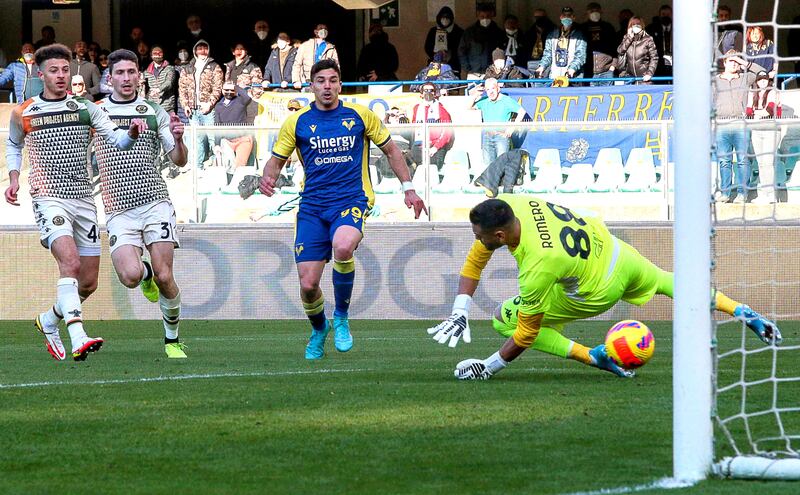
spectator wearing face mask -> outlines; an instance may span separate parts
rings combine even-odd
[[[292,70],[297,54],[297,49],[291,44],[291,40],[287,33],[281,32],[278,36],[275,47],[272,51],[267,62],[264,74],[264,80],[268,84],[281,84],[280,88],[276,88],[276,91],[286,92],[295,90],[289,87],[292,81]]]
[[[521,32],[519,28],[519,19],[514,15],[507,15],[504,21],[505,40],[500,44],[500,48],[504,51],[505,57],[512,59],[515,65],[525,68],[530,57],[531,53],[531,49],[526,38]]]
[[[651,35],[656,46],[659,58],[655,76],[672,77],[673,52],[672,45],[672,8],[668,5],[662,5],[659,10],[659,16],[655,18],[651,24],[646,27],[646,32]],[[666,81],[665,85],[672,82]]]
[[[248,88],[252,81],[261,81],[263,77],[261,68],[255,64],[249,55],[245,43],[236,43],[231,49],[234,59],[228,62],[225,67],[226,72],[225,77],[227,81],[232,81],[240,88]]]
[[[459,46],[458,53],[462,68],[467,74],[468,78],[478,79],[492,62],[491,55],[492,51],[503,43],[506,38],[505,34],[493,20],[495,13],[494,6],[487,4],[479,4],[476,11],[477,21],[465,30]]]
[[[540,8],[534,10],[533,16],[533,24],[526,33],[525,35],[530,51],[527,61],[527,67],[529,71],[534,71],[538,66],[543,55],[545,42],[547,37],[555,28],[553,22],[549,19],[545,10]]]
[[[303,83],[310,82],[310,74],[312,66],[317,62],[324,59],[331,59],[339,63],[339,59],[337,51],[334,45],[327,40],[329,33],[327,25],[323,23],[318,23],[313,31],[314,37],[304,42],[299,46],[292,69],[292,84],[296,89],[300,89]]]
[[[644,84],[649,84],[657,68],[659,58],[655,43],[650,35],[644,30],[642,19],[634,16],[629,21],[629,27],[617,50],[618,58],[616,65],[620,72],[620,77],[641,77]]]
[[[246,109],[246,124],[254,124],[257,116],[264,111],[260,107],[259,99],[261,98],[264,93],[264,87],[270,83],[265,78],[263,82],[253,81],[247,91],[247,94],[250,99]]]
[[[158,104],[168,112],[175,112],[177,96],[176,94],[177,80],[175,69],[165,58],[163,48],[158,45],[154,45],[151,50],[151,62],[144,72],[145,87],[146,89],[144,97],[148,100]]]
[[[38,75],[39,68],[35,61],[33,44],[27,42],[22,45],[20,58],[9,64],[7,68],[0,72],[0,86],[1,86],[13,81],[15,98],[17,103],[21,103],[33,96],[35,96],[42,92],[43,88],[43,84]]]
[[[493,63],[487,69],[484,75],[484,79],[494,78],[498,80],[521,79],[526,79],[529,74],[523,73],[521,69],[514,65],[513,59],[507,56],[502,48],[497,48],[492,53]],[[502,83],[507,87],[524,87],[524,84],[506,83]]]
[[[464,32],[462,28],[455,24],[454,19],[454,13],[450,7],[446,6],[441,8],[436,17],[436,22],[435,26],[431,27],[427,34],[424,46],[429,62],[433,60],[436,54],[442,52],[446,52],[447,58],[439,61],[449,65],[456,75],[460,73],[461,67],[458,57],[452,55],[457,54],[461,38]]]
[[[255,22],[253,30],[249,37],[247,45],[252,61],[260,68],[264,68],[273,49],[273,37],[270,37],[270,27],[268,22],[264,19],[260,19]]]
[[[616,33],[612,25],[602,19],[602,10],[600,4],[596,2],[592,2],[587,5],[587,22],[582,25],[587,45],[587,59],[584,68],[584,78],[605,79],[614,77],[614,63],[617,53]],[[591,86],[609,86],[612,82],[594,81]]]
[[[540,64],[536,70],[537,77],[541,77],[549,71],[548,77],[552,79],[563,76],[571,78],[581,76],[581,70],[585,63],[586,57],[587,44],[582,32],[574,26],[574,10],[570,7],[562,7],[560,18],[560,26],[553,30],[546,39],[543,55]]]
[[[192,47],[196,45],[198,41],[203,40],[216,47],[217,43],[216,44],[217,39],[209,32],[200,16],[196,14],[190,14],[186,20],[186,29],[180,39],[186,46]],[[213,57],[215,56],[215,51],[210,51],[208,56]]]
[[[179,77],[179,97],[181,105],[192,126],[209,126],[215,124],[215,105],[221,96],[224,77],[222,69],[218,63],[208,55],[210,48],[206,41],[200,39],[194,47],[195,57],[183,67]],[[210,147],[210,138],[206,132],[199,131],[197,135],[197,142],[195,146],[194,162],[201,170],[208,154],[207,146]]]
[[[357,69],[359,80],[372,82],[377,81],[397,81],[396,71],[399,65],[399,61],[397,52],[395,48],[389,41],[388,35],[383,29],[382,23],[371,23],[369,30],[369,42],[362,50],[358,60]]]
[[[451,116],[439,100],[438,92],[434,84],[428,83],[422,85],[420,93],[422,101],[413,107],[411,122],[417,123],[411,153],[412,158],[417,165],[423,165],[423,142],[424,136],[422,123],[452,123]],[[437,127],[428,129],[428,151],[430,159],[430,164],[435,165],[441,171],[446,154],[453,145],[454,135],[452,129],[448,127]]]
[[[192,58],[189,48],[184,42],[179,42],[176,46],[176,56],[174,64],[178,73]]]

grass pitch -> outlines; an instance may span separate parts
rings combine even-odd
[[[90,322],[90,334],[105,337],[106,345],[82,363],[53,361],[30,322],[0,322],[4,362],[0,371],[0,493],[93,493],[112,494],[197,493],[456,494],[487,493],[627,493],[611,490],[640,487],[635,493],[665,493],[641,487],[672,474],[671,333],[668,323],[649,323],[656,336],[656,357],[631,381],[598,370],[530,351],[489,382],[457,382],[452,373],[455,363],[467,357],[486,357],[502,344],[485,322],[473,322],[473,343],[451,349],[433,342],[424,331],[430,322],[394,321],[352,321],[355,346],[348,354],[336,353],[330,336],[324,360],[312,363],[302,359],[309,325],[299,321],[183,321],[181,331],[190,359],[170,361],[164,357],[161,322]],[[797,493],[799,484],[709,480],[696,486],[666,493],[724,495]],[[570,326],[569,336],[587,344],[599,344],[608,326],[607,322],[584,322]],[[784,338],[797,341],[800,324],[783,324]],[[799,376],[800,360],[786,360],[786,375]]]

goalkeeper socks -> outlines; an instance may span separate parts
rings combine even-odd
[[[178,338],[181,304],[180,291],[173,299],[166,298],[163,294],[159,294],[159,304],[162,314],[163,325],[165,330],[165,339],[175,339],[176,342]]]
[[[568,339],[555,329],[548,327],[541,327],[539,333],[532,346],[533,349],[563,358],[573,358],[570,354],[570,350],[576,345],[586,348],[586,356],[588,360],[588,348],[575,344],[572,340]]]
[[[659,269],[658,280],[657,293],[673,298],[674,276],[672,272],[663,271]]]
[[[52,327],[57,326],[60,321],[63,317],[63,315],[59,313],[55,304],[46,312],[40,318],[42,325],[46,327]]]
[[[324,295],[321,295],[316,301],[309,303],[304,301],[303,304],[304,311],[309,319],[314,330],[319,331],[324,331],[327,325],[324,310]]]
[[[742,304],[731,299],[721,292],[716,290],[715,299],[715,309],[722,311],[732,316],[733,316],[736,308]]]
[[[78,281],[74,278],[60,278],[57,283],[57,302],[58,310],[64,317],[69,332],[73,347],[77,347],[85,341],[87,336],[82,324],[82,314],[81,301],[78,292]]]
[[[593,364],[592,359],[589,353],[590,348],[576,342],[572,342],[572,346],[569,350],[568,358],[589,365]]]
[[[347,317],[352,294],[355,271],[355,265],[354,260],[351,256],[350,260],[342,261],[334,260],[332,281],[334,289],[335,303],[334,315],[340,317]]]

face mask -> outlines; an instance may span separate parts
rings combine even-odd
[[[285,49],[288,45],[288,41],[282,39],[278,39],[280,40],[277,40],[277,47],[281,50]]]
[[[590,12],[589,19],[593,22],[598,22],[601,18],[601,14],[598,12],[592,12],[591,14]]]
[[[562,18],[561,21],[562,26],[566,28],[572,27],[571,26],[574,21],[570,18]]]
[[[157,65],[161,64],[163,61],[163,56],[153,56],[152,59],[153,62]]]
[[[197,35],[202,31],[200,30],[192,30],[191,33],[196,36]]]
[[[634,34],[638,34],[642,32],[642,27],[639,25],[633,25],[631,29],[633,33]]]
[[[498,70],[502,70],[503,69],[505,65],[505,61],[502,59],[498,59],[493,62],[494,67]]]
[[[480,19],[480,21],[479,22],[482,27],[489,27],[492,21],[490,20],[492,19]]]
[[[423,97],[426,102],[431,102],[435,100],[435,96],[433,91],[424,91],[423,93]]]
[[[505,31],[508,35],[512,36],[514,35],[519,31],[516,29],[506,29]]]
[[[256,34],[259,39],[263,41],[264,40],[265,40],[268,34],[268,31],[256,31]]]
[[[27,53],[23,54],[23,58],[27,64],[33,61],[34,59],[34,54],[32,53]]]
[[[671,17],[666,16],[662,16],[660,19],[662,24],[665,25],[670,25],[671,23]]]
[[[317,35],[319,39],[326,39],[328,32],[326,29],[320,29]]]
[[[189,57],[188,52],[184,51],[180,51],[178,55],[179,59],[180,60],[185,62],[186,61],[187,61]]]
[[[444,18],[441,18],[440,23],[441,26],[446,28],[447,27],[451,24],[452,20],[446,17],[442,17]]]

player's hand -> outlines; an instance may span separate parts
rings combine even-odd
[[[458,363],[454,371],[454,376],[460,380],[488,380],[493,374],[486,365],[483,360],[471,358],[462,361]]]
[[[18,197],[19,183],[13,180],[10,185],[6,188],[5,192],[5,196],[6,202],[10,204],[15,206],[19,206]]]
[[[276,183],[276,179],[273,178],[266,175],[261,177],[259,184],[259,191],[263,194],[269,197],[273,196],[275,193]]]
[[[424,211],[427,216],[428,212],[423,200],[418,196],[415,190],[412,189],[405,192],[405,203],[408,208],[414,208],[415,219],[419,219],[422,211]]]
[[[170,117],[169,128],[172,135],[176,141],[181,140],[184,134],[185,130],[184,125],[179,118],[174,112],[170,112]]]
[[[132,120],[128,132],[129,137],[133,139],[138,139],[140,133],[144,131],[147,127],[145,121],[137,118]]]
[[[446,320],[432,328],[427,329],[428,335],[433,335],[433,339],[442,345],[449,340],[448,346],[453,349],[458,343],[459,339],[463,338],[465,343],[471,343],[471,336],[467,313],[462,310],[455,309],[450,317]]]

